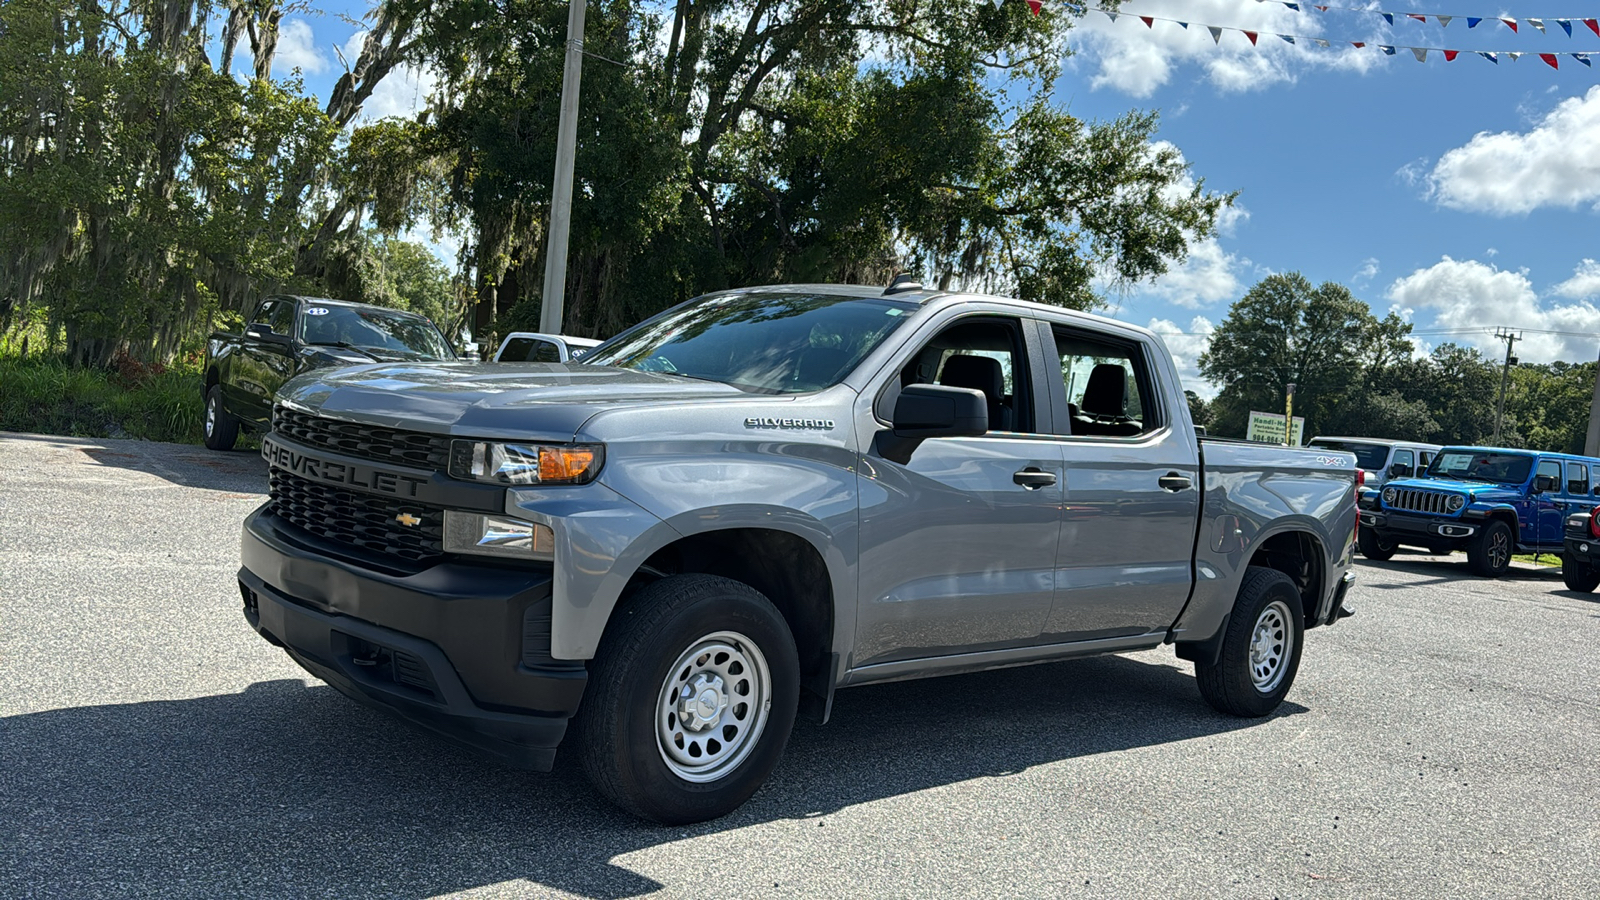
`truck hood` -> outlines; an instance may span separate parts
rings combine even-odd
[[[463,363],[409,363],[366,365],[310,372],[286,383],[277,398],[311,413],[387,427],[490,438],[513,437],[524,440],[571,440],[581,424],[601,409],[644,404],[657,405],[690,401],[748,401],[750,394],[728,385],[671,375],[587,365],[544,363],[487,364]]]

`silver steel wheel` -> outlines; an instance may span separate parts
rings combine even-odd
[[[205,406],[204,429],[205,435],[209,437],[214,435],[216,424],[217,413],[215,396],[208,396]]]
[[[768,720],[772,696],[771,676],[765,657],[753,641],[735,632],[721,631],[696,640],[674,663],[659,693],[656,717],[656,737],[662,758],[673,773],[688,782],[705,783],[718,780],[737,768],[756,746]]]
[[[1278,687],[1286,673],[1294,639],[1291,614],[1285,602],[1280,600],[1270,603],[1259,615],[1254,628],[1249,650],[1252,681],[1257,690],[1264,694],[1270,693]]]
[[[1490,537],[1487,554],[1490,565],[1495,569],[1502,569],[1508,566],[1511,554],[1510,537],[1506,529],[1494,529]]]

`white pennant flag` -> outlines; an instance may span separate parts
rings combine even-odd
[[[1220,43],[1220,37],[1223,29],[1221,27],[1213,26],[1207,26],[1214,40],[1214,43]]]
[[[1520,51],[1515,52],[1506,52],[1505,56],[1509,58],[1510,60],[1515,61],[1524,53]]]
[[[1426,62],[1426,59],[1428,50],[1425,48],[1416,48],[1410,48],[1418,62]]]
[[[1322,48],[1328,48],[1330,45],[1329,41],[1322,39],[1314,39],[1315,43]]]
[[[1435,17],[1439,22],[1442,28],[1447,27],[1454,17],[1447,15],[1436,15]]]
[[[1000,9],[1004,5],[1004,0],[992,0],[992,4],[996,9]]]
[[[1545,33],[1546,29],[1542,19],[1534,18],[1525,18],[1523,21],[1538,29],[1541,33]]]
[[[1110,21],[1114,23],[1117,19],[1118,13],[1109,11],[1102,10],[1108,17]]]

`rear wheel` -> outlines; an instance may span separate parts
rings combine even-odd
[[[220,385],[213,385],[206,394],[204,417],[204,444],[212,450],[226,451],[230,450],[236,445],[240,423],[238,419],[227,413],[223,405]]]
[[[1302,599],[1294,581],[1278,570],[1250,566],[1230,616],[1219,657],[1215,663],[1196,662],[1196,679],[1204,699],[1219,711],[1240,717],[1262,717],[1276,709],[1288,692],[1298,671],[1304,630]]]
[[[1494,520],[1485,524],[1468,548],[1468,559],[1470,568],[1475,574],[1485,577],[1499,577],[1509,569],[1514,546],[1512,530],[1504,520]]]
[[[664,824],[683,824],[720,817],[742,805],[765,781],[780,757],[794,723],[799,691],[799,664],[794,640],[783,617],[761,593],[742,583],[717,576],[692,574],[669,577],[642,588],[618,609],[592,663],[588,690],[574,724],[583,768],[599,793],[636,816]]]
[[[1359,549],[1366,558],[1378,561],[1384,561],[1393,557],[1398,548],[1392,539],[1383,538],[1374,529],[1362,529],[1358,535]]]
[[[1600,586],[1600,569],[1595,569],[1585,563],[1575,560],[1570,554],[1562,553],[1562,569],[1564,581],[1569,590],[1586,593],[1590,593]]]

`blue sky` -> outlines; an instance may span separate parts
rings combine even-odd
[[[1110,119],[1134,107],[1161,111],[1160,138],[1177,146],[1209,189],[1241,192],[1220,236],[1197,246],[1189,262],[1162,279],[1113,293],[1110,314],[1164,332],[1192,388],[1212,394],[1193,369],[1209,329],[1224,318],[1229,305],[1265,274],[1288,271],[1347,284],[1380,315],[1394,308],[1414,322],[1422,351],[1449,340],[1501,353],[1494,326],[1520,327],[1519,356],[1530,362],[1591,360],[1600,352],[1600,57],[1600,40],[1580,19],[1600,15],[1595,0],[1461,0],[1333,4],[1395,12],[1393,26],[1373,11],[1290,9],[1283,3],[1255,0],[1125,0],[1117,21],[1090,10],[1070,36],[1076,50],[1054,98],[1081,118]],[[367,2],[321,3],[284,21],[275,76],[299,66],[311,91],[323,97],[342,68],[332,49],[338,45],[352,62],[359,49],[355,24]],[[401,70],[384,82],[366,108],[369,116],[409,114],[433,86],[427,73]],[[1446,63],[1440,49],[1525,52],[1494,64],[1468,52]],[[1595,68],[1563,55],[1554,71],[1536,55],[1593,51]],[[1259,31],[1256,47],[1240,31],[1228,31],[1215,43],[1203,25]],[[1348,46],[1349,40],[1396,46],[1396,55]],[[1191,22],[1187,30],[1168,20],[1147,28],[1138,15]],[[1406,47],[1437,47],[1420,64]],[[1045,15],[1062,14],[1061,0],[1046,0]],[[1517,34],[1492,19],[1517,18]],[[1525,18],[1541,16],[1547,29],[1541,34]],[[1325,50],[1303,39],[1318,36],[1333,43]],[[1430,16],[1425,24],[1404,18],[1408,11]],[[1490,19],[1468,30],[1468,15]],[[1571,38],[1554,20],[1570,18]],[[1435,14],[1457,17],[1441,28]],[[1277,33],[1302,38],[1290,46]]]

